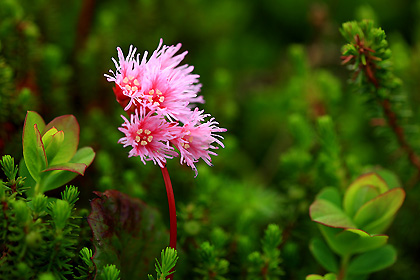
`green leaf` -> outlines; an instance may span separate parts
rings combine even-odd
[[[74,163],[68,162],[70,163],[64,163],[51,166],[51,165],[47,168],[41,171],[44,172],[56,170],[61,170],[68,171],[76,173],[80,175],[84,175],[85,170],[87,167],[87,165],[82,163]]]
[[[329,273],[325,275],[324,276],[313,274],[306,276],[305,280],[335,280],[337,279],[335,274],[331,273]]]
[[[334,228],[318,225],[327,242],[329,246],[333,251],[342,256],[349,255],[366,252],[377,248],[383,246],[388,241],[388,236],[384,235],[371,235],[361,230],[357,229],[347,229],[343,230],[338,228]]]
[[[344,196],[343,207],[345,211],[349,217],[353,217],[360,207],[368,201],[380,194],[384,193],[389,190],[389,188],[384,180],[375,173],[369,173],[361,176],[352,183],[348,188]]]
[[[107,264],[115,264],[121,271],[121,279],[142,279],[146,278],[147,274],[151,274],[153,270],[154,257],[158,255],[161,250],[162,245],[167,243],[169,238],[166,230],[157,211],[140,200],[128,196],[115,190],[108,190],[103,193],[95,192],[99,197],[94,199],[91,203],[92,211],[88,218],[89,225],[92,229],[94,238],[95,252],[93,260],[96,265],[99,275]]]
[[[29,187],[29,189],[25,192],[29,199],[29,197],[33,197],[35,193],[35,190],[36,182],[33,178],[29,172],[25,163],[24,159],[22,159],[19,164],[19,176],[23,178],[25,178],[25,187]]]
[[[57,188],[64,185],[76,177],[79,173],[73,173],[76,171],[56,170],[45,173],[46,174],[42,181],[42,190],[43,192]],[[81,168],[83,166],[81,164],[88,166],[91,164],[95,156],[95,153],[92,148],[88,147],[80,148],[70,161],[69,165],[76,164]],[[80,172],[82,176],[84,173],[84,169],[83,172]]]
[[[321,192],[317,195],[317,199],[323,199],[333,203],[336,206],[341,208],[341,197],[339,191],[338,192],[337,188],[332,187],[329,187],[321,190]]]
[[[56,118],[46,125],[43,132],[46,132],[54,126],[58,131],[64,131],[64,139],[57,154],[54,158],[51,164],[56,164],[60,163],[67,162],[72,159],[76,152],[79,142],[79,134],[80,130],[79,125],[76,119],[73,115],[65,115]]]
[[[333,253],[330,250],[323,240],[322,240],[318,238],[313,238],[311,241],[309,246],[310,250],[315,258],[318,262],[320,264],[328,271],[334,272],[337,273],[339,268],[337,260]]]
[[[51,165],[54,161],[55,156],[58,154],[59,150],[64,139],[64,132],[62,131],[58,131],[53,135],[52,135],[48,144],[47,144],[44,142],[46,153],[47,158]],[[45,136],[44,134],[44,136],[43,139]]]
[[[28,111],[25,120],[22,139],[23,145],[23,152],[25,163],[29,172],[36,182],[40,181],[41,177],[40,172],[48,165],[44,147],[41,139],[41,135],[38,129],[42,129],[45,125],[44,122],[40,116],[36,112]]]
[[[369,274],[383,269],[395,263],[397,257],[397,253],[393,246],[389,245],[384,246],[379,248],[365,253],[354,258],[350,263],[348,267],[348,274]]]
[[[355,215],[354,220],[358,227],[370,233],[375,233],[377,234],[383,232],[389,225],[392,221],[394,216],[401,206],[403,202],[405,197],[405,191],[401,188],[395,188],[369,201],[362,206]]]
[[[350,218],[335,204],[331,202],[324,199],[317,199],[310,207],[310,216],[312,220],[323,225],[336,228],[357,228]]]

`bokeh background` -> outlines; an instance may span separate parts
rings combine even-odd
[[[420,185],[412,180],[415,173],[400,150],[375,129],[363,97],[348,85],[349,73],[340,64],[340,49],[344,42],[338,30],[342,23],[349,20],[372,19],[385,30],[394,56],[394,72],[402,79],[412,110],[413,123],[419,123],[420,75],[420,1],[408,0],[333,1],[285,0],[215,0],[211,1],[95,0],[54,1],[40,0],[0,0],[0,154],[12,154],[19,161],[22,156],[21,133],[26,110],[38,111],[47,122],[60,115],[73,114],[78,119],[81,129],[80,146],[93,146],[97,157],[84,176],[73,181],[81,190],[80,207],[88,207],[95,190],[116,189],[141,199],[159,210],[164,220],[168,222],[167,199],[159,168],[150,163],[144,166],[138,158],[127,158],[128,150],[116,143],[122,135],[116,128],[121,125],[123,111],[115,101],[111,85],[102,75],[115,67],[110,59],[117,56],[116,47],[120,46],[126,54],[131,43],[141,52],[155,50],[161,37],[167,45],[182,43],[182,51],[189,50],[184,62],[194,66],[203,86],[201,93],[207,102],[200,106],[213,116],[229,131],[224,134],[226,148],[217,151],[219,156],[213,158],[214,167],[208,167],[203,161],[198,164],[198,178],[189,167],[179,165],[177,158],[167,163],[172,178],[180,220],[179,230],[181,249],[206,240],[214,227],[223,229],[229,237],[227,258],[231,260],[231,269],[226,278],[236,279],[243,268],[241,258],[233,248],[244,237],[250,239],[248,252],[258,249],[263,230],[270,223],[277,223],[284,231],[282,250],[284,279],[304,279],[306,274],[323,272],[309,252],[308,245],[311,237],[320,235],[308,216],[308,208],[321,188],[350,182],[368,169],[383,167],[396,173],[407,190],[407,199],[389,232],[391,244],[397,247],[399,258],[396,265],[371,277],[371,279],[420,279],[420,225],[416,216],[419,212]],[[341,168],[323,165],[323,152],[328,154],[316,124],[318,117],[330,114],[335,126],[336,142],[341,152],[335,156]],[[193,277],[194,257],[182,252],[178,272],[185,277]]]

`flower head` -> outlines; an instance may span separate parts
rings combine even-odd
[[[125,134],[119,141],[124,147],[131,146],[129,157],[139,156],[143,163],[151,161],[163,168],[166,160],[178,156],[175,147],[179,150],[181,164],[185,163],[193,169],[197,175],[195,164],[201,158],[209,165],[211,165],[211,155],[218,155],[212,150],[219,149],[214,143],[224,147],[220,139],[224,139],[216,132],[224,132],[227,130],[219,127],[214,118],[204,121],[210,114],[205,114],[197,108],[191,109],[193,103],[204,103],[202,96],[196,96],[201,89],[197,74],[192,74],[194,67],[180,64],[188,52],[177,54],[181,47],[181,43],[174,46],[165,46],[161,39],[158,46],[148,60],[146,51],[140,61],[140,54],[135,55],[136,49],[131,46],[126,58],[118,47],[118,62],[113,58],[116,69],[115,73],[110,69],[111,75],[105,74],[108,81],[115,83],[114,92],[117,100],[127,113],[131,115],[129,120],[123,116],[124,122],[119,130]]]
[[[170,145],[168,141],[173,137],[169,132],[170,123],[166,121],[159,115],[155,115],[152,111],[145,115],[144,110],[140,110],[140,115],[136,109],[135,114],[131,114],[130,121],[123,116],[121,116],[125,121],[119,129],[126,136],[117,141],[125,146],[131,146],[132,148],[129,153],[129,157],[135,156],[139,156],[145,165],[147,161],[151,161],[163,168],[167,158],[172,158],[178,155]]]
[[[105,74],[108,81],[115,82],[114,92],[118,102],[124,107],[124,110],[133,112],[137,107],[145,107],[151,111],[155,110],[172,119],[180,120],[184,120],[191,110],[187,107],[190,103],[203,102],[203,98],[196,96],[202,87],[198,82],[199,75],[191,73],[195,67],[186,65],[178,66],[188,52],[186,52],[176,55],[182,45],[170,46],[162,45],[163,41],[161,39],[158,47],[147,61],[147,52],[145,52],[141,61],[139,53],[135,58],[136,48],[130,47],[127,57],[124,57],[120,48],[117,48],[119,61],[113,60],[116,67],[116,72],[110,71],[111,75]]]
[[[211,115],[202,113],[205,111],[199,111],[197,107],[192,113],[189,121],[182,126],[176,126],[171,128],[171,133],[175,136],[170,141],[180,152],[180,163],[191,167],[195,172],[197,177],[197,171],[195,164],[200,158],[210,166],[212,166],[210,154],[217,156],[217,154],[211,150],[214,150],[219,148],[213,144],[215,143],[223,147],[224,146],[220,139],[224,137],[214,133],[221,132],[225,132],[226,129],[217,127],[218,124],[213,117],[205,123],[204,119]]]

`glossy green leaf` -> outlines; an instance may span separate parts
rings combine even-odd
[[[342,256],[347,255],[351,255],[357,253],[361,253],[369,251],[380,247],[384,245],[388,241],[388,236],[384,235],[371,235],[361,230],[355,229],[349,229],[343,230],[338,228],[334,228],[318,225],[327,242],[329,246],[333,251]]]
[[[51,141],[54,134],[55,134],[59,131],[54,127],[50,129],[45,132],[42,136],[42,142],[43,142],[45,147],[47,147]]]
[[[389,170],[381,168],[377,168],[379,169],[375,169],[375,170],[386,183],[390,189],[402,187],[401,181],[400,180],[396,174]]]
[[[305,280],[335,280],[337,279],[335,274],[331,273],[329,273],[323,276],[315,274],[313,274],[306,276]]]
[[[158,211],[150,207],[140,200],[131,197],[115,190],[108,190],[103,193],[95,192],[99,197],[91,201],[92,211],[88,218],[88,221],[93,233],[93,240],[95,248],[95,252],[93,259],[99,274],[107,264],[115,264],[121,271],[121,279],[145,279],[148,273],[153,273],[153,268],[154,258],[159,255],[162,247],[167,246],[168,240],[168,233],[161,220]]]
[[[323,199],[333,203],[334,204],[338,207],[342,208],[341,207],[342,202],[341,201],[341,197],[339,191],[336,189],[338,188],[328,187],[329,188],[325,188],[317,195],[317,199]]]
[[[44,143],[47,159],[50,163],[51,166],[51,161],[53,164],[55,156],[57,155],[60,149],[62,143],[64,139],[64,132],[62,131],[58,131],[53,135],[52,135],[47,145],[45,141]]]
[[[401,188],[395,188],[369,201],[362,206],[355,215],[354,220],[358,227],[370,233],[380,233],[384,231],[387,227],[391,223],[394,216],[401,206],[403,202],[405,197],[405,191]]]
[[[76,153],[79,141],[79,134],[80,130],[79,125],[76,119],[73,115],[65,115],[56,118],[46,125],[44,129],[44,133],[53,127],[54,127],[59,131],[64,131],[64,139],[61,145],[59,150],[53,160],[50,164],[54,165],[56,164],[70,161]]]
[[[328,226],[336,228],[356,228],[356,226],[348,216],[335,204],[331,202],[324,199],[317,199],[310,207],[310,216],[312,220],[318,223]]]
[[[58,165],[53,165],[47,166],[49,167],[45,169],[41,172],[46,172],[56,170],[60,170],[72,172],[76,173],[80,175],[84,175],[84,173],[87,167],[87,165],[83,163],[75,163],[67,162],[69,163],[56,164]]]
[[[339,266],[337,260],[337,259],[325,243],[324,241],[318,238],[313,238],[311,241],[309,246],[310,250],[315,258],[318,262],[320,264],[328,271],[334,272],[338,272]]]
[[[365,253],[358,256],[353,259],[350,263],[348,267],[348,274],[367,274],[375,272],[383,269],[390,266],[395,263],[397,257],[397,253],[393,246],[389,245],[384,246],[379,248]]]
[[[390,190],[384,180],[375,173],[369,173],[361,176],[352,183],[348,188],[344,196],[343,207],[345,211],[349,217],[353,217],[360,207],[368,201],[380,194]]]
[[[42,190],[43,192],[57,188],[64,185],[76,177],[78,174],[72,171],[58,170],[54,170],[52,171],[44,172],[45,176],[42,181]],[[79,164],[83,164],[89,166],[92,162],[95,156],[93,149],[89,147],[85,147],[80,149],[79,149],[72,159],[71,159],[69,164],[75,163]]]
[[[23,145],[23,152],[25,163],[29,172],[36,182],[40,181],[41,176],[40,172],[48,165],[44,147],[41,139],[41,135],[39,129],[42,130],[45,125],[43,120],[36,112],[28,111],[25,120],[22,139]]]
[[[29,187],[30,188],[26,191],[26,195],[29,197],[30,197],[34,196],[35,190],[36,182],[33,178],[29,172],[25,163],[24,159],[22,159],[19,164],[19,175],[20,177],[25,178],[25,187]]]

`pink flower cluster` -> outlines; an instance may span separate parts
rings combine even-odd
[[[118,141],[125,146],[132,146],[128,156],[139,156],[145,165],[147,161],[151,161],[163,168],[167,159],[179,156],[181,164],[185,163],[193,169],[197,175],[195,164],[201,157],[208,165],[212,165],[210,155],[217,155],[213,150],[218,148],[215,144],[225,147],[221,141],[223,137],[214,133],[227,131],[218,127],[218,123],[208,114],[197,108],[191,109],[193,103],[204,103],[203,97],[196,94],[202,89],[198,79],[199,75],[191,73],[195,67],[186,65],[179,65],[187,53],[176,54],[181,47],[181,43],[174,46],[162,45],[162,38],[158,47],[147,60],[147,51],[140,60],[140,54],[135,55],[137,49],[130,46],[128,55],[124,57],[122,50],[118,47],[118,61],[112,58],[116,68],[115,72],[110,70],[111,75],[105,74],[108,81],[115,83],[114,93],[118,102],[130,116],[128,120],[123,115],[124,124],[118,129],[126,135]]]

